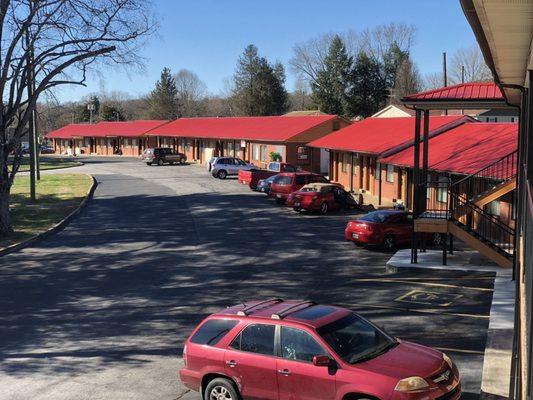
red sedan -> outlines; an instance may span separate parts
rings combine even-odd
[[[411,243],[413,228],[413,223],[412,214],[405,211],[389,210],[381,210],[369,213],[356,220],[349,221],[345,230],[345,238],[358,244],[367,245],[382,245],[385,249],[390,250],[394,249],[397,245],[405,245]]]
[[[330,210],[336,210],[357,207],[357,203],[350,194],[343,189],[340,184],[328,183],[314,183],[303,186],[301,189],[290,194],[287,199],[286,204],[291,207],[296,211],[318,211],[324,215]]]

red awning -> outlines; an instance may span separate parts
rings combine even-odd
[[[400,146],[412,143],[414,137],[415,121],[415,117],[400,117],[396,118],[368,118],[339,130],[321,138],[310,142],[309,146],[322,148],[368,154],[378,155]],[[429,118],[429,127],[430,131],[433,135],[464,122],[473,120],[469,117],[463,116],[435,116]]]
[[[518,123],[477,123],[466,123],[448,131],[429,140],[429,169],[437,171],[442,171],[461,174],[469,174],[474,173],[516,150],[518,134]],[[379,162],[400,166],[413,167],[414,161],[413,146],[407,149],[390,156],[381,158]]]

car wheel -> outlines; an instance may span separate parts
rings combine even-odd
[[[204,400],[240,400],[240,396],[234,384],[230,380],[223,378],[215,378],[207,385],[204,394]]]
[[[387,251],[391,251],[395,249],[396,245],[395,239],[394,236],[390,235],[388,235],[384,238],[383,245],[384,249]]]
[[[439,233],[434,233],[432,236],[432,244],[435,246],[442,246],[442,245],[444,241],[443,235]]]
[[[163,159],[159,159],[157,162],[158,167],[159,166],[163,166],[164,163]]]
[[[297,212],[301,212],[301,210],[302,212],[301,207],[293,207],[293,210]]]
[[[146,165],[151,166],[152,164],[152,162],[147,162]]]
[[[327,202],[323,202],[320,207],[320,213],[323,214],[327,214],[328,210],[328,206]]]
[[[220,179],[226,179],[227,175],[227,172],[224,170],[220,170],[219,172],[218,170],[217,177]]]
[[[171,161],[170,160],[169,165],[173,165],[174,163],[175,162]]]
[[[186,161],[185,158],[181,158],[179,162],[181,164],[185,164]]]

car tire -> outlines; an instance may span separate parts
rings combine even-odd
[[[179,163],[183,165],[183,163],[184,165],[186,161],[185,158],[181,158],[179,161]]]
[[[241,398],[236,387],[233,382],[228,379],[222,378],[215,378],[206,386],[203,399],[208,400],[217,400],[221,398],[228,400],[240,400]]]
[[[147,166],[151,166],[152,164],[152,162],[147,162],[146,164]]]
[[[293,207],[293,210],[300,213],[302,211],[301,207]]]
[[[171,161],[170,160],[169,165],[174,165],[174,163],[175,162]]]
[[[395,239],[393,235],[386,235],[383,241],[383,248],[387,251],[393,251],[396,247],[396,243]]]
[[[322,215],[323,213],[323,215],[327,214],[329,208],[327,202],[323,202],[321,205],[319,210]]]
[[[157,164],[159,166],[163,166],[164,162],[162,159],[158,159]]]
[[[227,171],[223,170],[221,170],[217,172],[217,177],[220,179],[226,179],[227,175]]]

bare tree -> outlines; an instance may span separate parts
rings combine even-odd
[[[50,89],[63,85],[84,85],[91,66],[106,62],[118,63],[131,65],[139,61],[138,51],[144,37],[154,31],[156,24],[146,0],[0,0],[1,35],[0,48],[0,91],[2,95],[0,102],[0,237],[12,234],[12,227],[9,209],[10,190],[21,161],[20,143],[40,96]],[[7,158],[11,152],[15,153],[12,162]]]
[[[458,49],[453,55],[449,69],[449,78],[452,83],[457,84],[462,82],[462,67],[464,67],[464,82],[490,81],[493,80],[492,73],[485,63],[481,52],[477,44],[470,47]]]
[[[205,114],[206,109],[206,105],[205,101],[207,92],[207,88],[204,82],[203,83],[195,73],[186,69],[181,69],[174,77],[177,89],[177,94],[181,115],[184,117],[196,117]]]
[[[294,54],[289,63],[292,71],[297,75],[299,79],[308,82],[316,82],[318,71],[324,70],[324,60],[327,55],[332,42],[336,34],[332,33],[326,33],[311,39],[305,42],[297,43],[293,48]],[[358,33],[354,30],[349,30],[338,35],[342,40],[349,55],[354,56],[359,52],[360,46],[360,39]]]
[[[425,90],[430,90],[434,89],[441,88],[444,84],[442,73],[429,73],[424,76],[424,77],[422,81],[422,89]]]
[[[403,52],[409,53],[414,41],[416,34],[416,26],[403,23],[390,23],[377,26],[371,29],[367,29],[362,32],[360,39],[360,43],[362,50],[379,61],[382,62],[393,45],[395,45]]]

